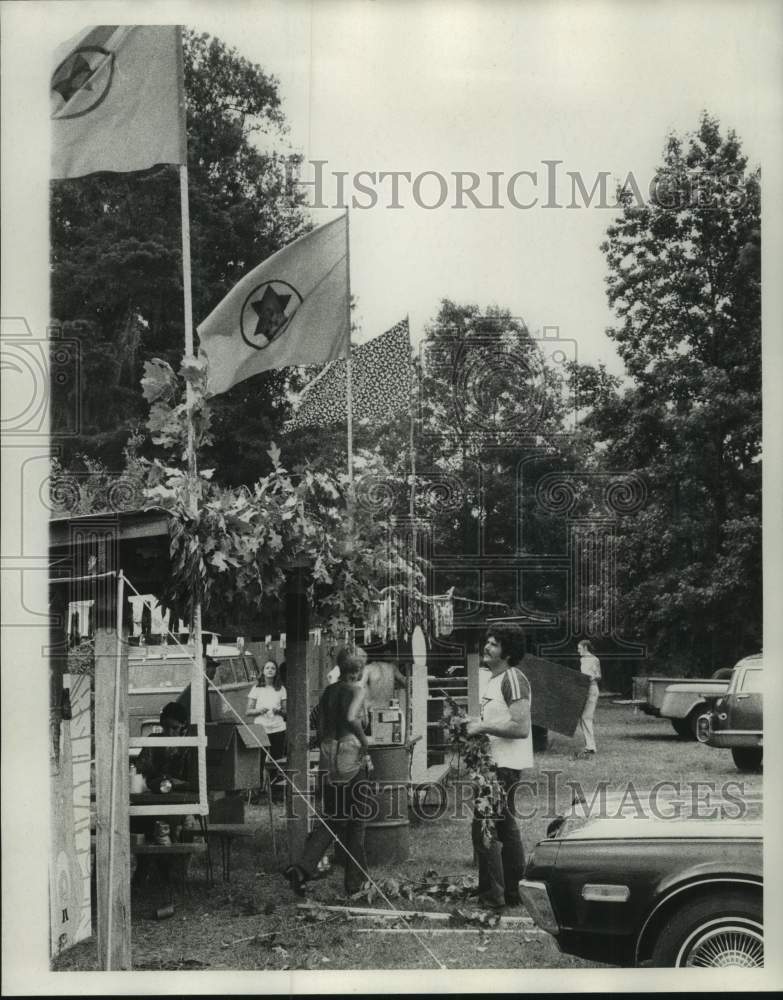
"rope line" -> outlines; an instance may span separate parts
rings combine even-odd
[[[397,909],[368,871],[363,868],[325,819],[311,803],[307,794],[297,787],[296,783],[271,755],[266,747],[260,742],[259,737],[235,709],[225,696],[208,676],[204,669],[203,674],[207,682],[215,691],[246,731],[251,734],[256,744],[265,754],[267,763],[271,762],[296,795],[303,801],[313,817],[322,823],[336,844],[340,847],[388,905],[391,910],[435,962],[439,968],[444,970],[448,968],[417,933],[416,929],[410,926],[405,912]],[[171,636],[186,658],[195,664],[195,659],[166,625],[166,633]],[[125,582],[152,610],[152,603],[136,589],[133,583],[125,576]]]

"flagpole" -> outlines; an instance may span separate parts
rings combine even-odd
[[[415,517],[416,483],[415,425],[415,381],[414,376],[415,366],[412,359],[409,361],[411,374],[409,400],[409,446],[411,467],[412,483],[410,495],[409,515],[413,521]],[[409,313],[406,317],[406,322],[410,345],[410,320]]]
[[[179,167],[184,313],[185,357],[195,358],[194,349],[192,297],[190,221],[189,208],[189,187],[187,157]],[[204,694],[201,605],[200,600],[196,600],[193,607],[194,677],[195,683],[191,683],[190,715],[197,720],[197,736],[204,737]],[[191,512],[194,516],[198,514],[198,473],[192,410],[194,402],[192,385],[186,382],[188,489],[188,499]],[[206,785],[206,765],[204,752],[200,749],[197,755],[199,799],[201,803]],[[179,26],[179,38],[178,51],[183,123],[185,119],[184,88],[184,64],[182,46],[182,26]]]
[[[346,237],[347,300],[347,316],[348,332],[346,362],[346,394],[347,416],[347,462],[349,485],[352,489],[353,483],[353,430],[352,407],[352,370],[351,347],[351,296],[350,273],[349,211],[347,207],[345,213],[346,221],[345,231]]]
[[[409,606],[412,606],[415,586],[415,576],[417,545],[416,510],[416,463],[415,440],[415,408],[416,404],[414,375],[415,367],[411,356],[412,350],[410,343],[411,332],[410,327],[410,318],[408,313],[406,320],[409,342],[410,387],[409,398],[409,446],[411,469],[411,483],[409,513],[411,524],[412,558],[412,568],[409,599]]]

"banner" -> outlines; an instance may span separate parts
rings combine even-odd
[[[101,25],[88,28],[57,49],[51,84],[52,178],[74,178],[100,171],[123,172],[143,170],[162,163],[186,164],[185,110],[179,29],[176,25],[148,26]]]
[[[397,412],[410,409],[411,373],[409,329],[407,318],[371,341],[352,347],[352,412],[354,420],[384,421]],[[346,362],[341,358],[306,386],[298,409],[286,426],[287,430],[306,426],[321,425],[345,421],[347,412]]]
[[[349,341],[349,280],[345,215],[316,229],[280,250],[241,279],[198,328],[200,347],[208,361],[208,391],[210,395],[220,394],[244,379],[263,371],[298,365],[325,364],[345,354]]]

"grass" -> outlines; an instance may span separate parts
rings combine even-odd
[[[219,850],[213,850],[217,881],[209,887],[201,862],[193,862],[186,899],[177,899],[174,917],[164,921],[154,919],[155,909],[166,901],[154,888],[132,896],[132,949],[134,969],[278,970],[283,969],[412,969],[437,967],[430,950],[449,969],[558,969],[587,967],[591,964],[559,954],[551,938],[522,929],[500,934],[483,928],[476,933],[438,934],[357,933],[359,927],[379,926],[368,921],[349,921],[340,913],[316,920],[296,909],[297,901],[279,872],[286,862],[283,806],[276,806],[279,856],[271,851],[266,804],[248,807],[246,820],[259,826],[254,839],[234,842],[230,885],[220,880]],[[536,756],[538,798],[529,790],[519,803],[527,817],[520,824],[527,852],[543,837],[552,814],[569,806],[576,782],[589,798],[599,782],[623,791],[631,781],[638,792],[665,780],[679,783],[688,795],[699,781],[719,788],[728,781],[748,792],[761,792],[761,775],[741,775],[734,766],[729,752],[678,739],[668,722],[635,714],[632,708],[601,699],[596,718],[597,757],[590,761],[572,760],[582,741],[551,734],[549,750]],[[409,861],[372,869],[374,879],[417,878],[431,871],[451,878],[474,875],[467,809],[462,817],[452,815],[453,807],[440,821],[411,823]],[[99,968],[94,937],[59,956],[52,968],[76,972]],[[311,884],[307,898],[325,903],[338,902],[342,895],[342,870],[334,867],[326,877]],[[423,908],[420,904],[399,903],[400,908]],[[447,909],[443,904],[433,903],[429,909]],[[452,786],[450,804],[457,798]]]

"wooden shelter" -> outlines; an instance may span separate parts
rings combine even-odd
[[[194,736],[160,739],[128,738],[128,670],[129,594],[160,591],[169,565],[169,529],[167,512],[157,509],[146,510],[54,518],[50,523],[50,607],[51,611],[50,672],[51,791],[53,804],[51,876],[53,952],[68,944],[68,908],[58,896],[70,882],[58,876],[64,861],[76,852],[68,812],[73,775],[60,750],[69,744],[70,712],[63,682],[67,666],[67,636],[68,604],[92,602],[95,640],[94,673],[94,725],[97,928],[99,956],[103,969],[120,970],[130,968],[130,815],[207,814],[203,685],[192,684],[191,721],[197,731]],[[185,804],[129,805],[129,746],[164,745],[168,742],[197,748],[199,764],[198,800]],[[193,680],[200,680],[201,669],[194,657]]]
[[[70,744],[70,712],[64,678],[68,666],[68,606],[90,609],[95,641],[94,744],[95,774],[97,930],[99,957],[103,969],[124,970],[131,965],[129,817],[136,815],[208,814],[204,682],[197,656],[193,658],[190,716],[195,735],[167,738],[128,737],[128,638],[133,616],[128,597],[161,592],[169,571],[169,515],[164,509],[152,509],[53,518],[50,523],[50,702],[52,827],[51,831],[50,882],[53,954],[72,943],[73,886],[80,880],[73,817],[73,771],[66,751]],[[308,648],[308,611],[305,566],[291,572],[285,597],[287,683],[289,695],[289,775],[304,797],[289,797],[288,849],[295,855],[305,840],[308,825],[307,792],[310,679],[324,675],[324,649]],[[197,748],[199,765],[198,797],[178,804],[169,797],[164,804],[129,804],[129,748],[167,744]]]

